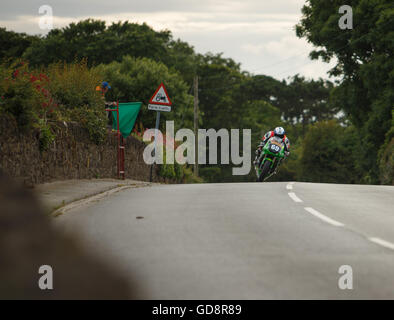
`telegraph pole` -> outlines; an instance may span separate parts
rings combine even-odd
[[[194,174],[196,176],[198,176],[198,117],[198,78],[197,74],[194,78],[194,125],[195,145],[195,155]]]

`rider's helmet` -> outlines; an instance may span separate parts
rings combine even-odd
[[[274,130],[274,136],[275,136],[279,137],[283,139],[285,135],[285,131],[283,127],[276,127]]]

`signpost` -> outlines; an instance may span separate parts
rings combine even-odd
[[[130,134],[134,125],[142,104],[141,102],[133,102],[121,103],[117,102],[106,102],[106,112],[113,112],[113,117],[117,119],[113,124],[113,129],[116,129],[116,133],[118,142],[117,151],[117,169],[118,179],[125,179],[125,140]]]
[[[150,110],[155,111],[157,112],[156,119],[156,128],[154,146],[154,155],[156,155],[157,133],[158,128],[159,130],[160,116],[160,112],[170,112],[172,103],[170,99],[166,89],[163,83],[161,83],[149,101],[148,108]],[[150,170],[150,182],[152,182],[153,168],[154,164],[152,164]]]

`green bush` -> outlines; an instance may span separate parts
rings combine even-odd
[[[101,93],[95,90],[96,86],[100,85],[102,80],[99,74],[95,71],[88,68],[86,60],[69,64],[54,64],[48,67],[48,74],[51,79],[49,89],[59,105],[61,116],[65,121],[75,121],[79,123],[88,130],[91,140],[98,144],[104,141],[106,133],[106,120],[107,122],[103,96],[102,98]]]
[[[181,165],[175,162],[174,167],[175,175],[175,179],[176,177],[177,181],[181,181],[183,179],[184,175],[184,171],[185,165]]]
[[[85,105],[70,111],[72,112],[67,112],[68,116],[71,121],[75,121],[79,123],[88,130],[91,141],[97,144],[100,144],[104,142],[107,134],[106,128],[106,124],[107,120],[103,105],[101,110],[97,108],[92,108],[87,105]]]
[[[189,167],[185,167],[184,170],[184,182],[187,183],[203,183],[204,181],[204,179],[200,177],[196,177],[193,172],[191,168]]]
[[[357,135],[355,129],[352,127],[345,128],[340,125],[334,120],[324,121],[311,125],[302,142],[302,149],[298,165],[299,167],[298,179],[302,181],[315,182],[338,183],[355,183],[359,182],[360,177],[354,165],[357,154]]]
[[[40,129],[40,150],[45,150],[54,137],[46,120],[55,120],[76,121],[88,130],[92,141],[100,143],[105,139],[106,131],[106,115],[103,96],[94,89],[101,83],[101,78],[97,72],[88,69],[86,61],[76,63],[70,64],[55,64],[41,70],[30,70],[28,64],[21,62],[16,62],[10,65],[4,64],[0,66],[0,111],[14,117],[20,129],[24,131],[34,128]]]
[[[178,181],[179,182],[183,179],[184,175],[184,171],[185,165],[181,165],[175,162],[173,163],[175,164],[169,164],[165,163],[161,165],[160,164],[159,175],[162,176],[162,177]],[[165,150],[163,150],[163,155],[164,163],[166,158],[165,154]]]
[[[41,120],[39,124],[40,133],[39,136],[39,148],[41,152],[45,151],[49,148],[50,144],[54,141],[55,137],[51,130],[51,126],[43,121]]]
[[[53,118],[52,112],[56,105],[48,90],[49,81],[45,74],[30,71],[28,65],[19,61],[10,65],[2,64],[0,67],[0,109],[2,113],[8,114],[14,117],[19,127],[23,131],[27,131],[38,124],[39,119]]]
[[[96,86],[101,85],[102,79],[98,73],[88,68],[86,60],[82,60],[79,62],[75,62],[70,64],[62,63],[53,64],[48,67],[48,77],[51,79],[49,87],[50,92],[58,103],[60,105],[66,109],[71,109],[71,110],[85,106],[92,109],[104,109],[103,99],[100,93],[95,90]]]
[[[206,181],[212,183],[218,181],[218,180],[222,175],[222,171],[220,167],[216,166],[206,166],[208,167],[203,167],[199,169],[199,175]]]

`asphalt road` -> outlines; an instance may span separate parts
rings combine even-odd
[[[217,184],[163,185],[122,191],[98,202],[72,210],[53,220],[56,225],[67,232],[78,232],[83,238],[87,249],[103,257],[119,268],[121,272],[137,278],[142,289],[141,298],[158,299],[394,299],[394,187],[296,183],[246,183],[242,184]],[[338,271],[343,264],[351,266],[353,273],[353,289],[341,290],[337,284],[342,275]]]

